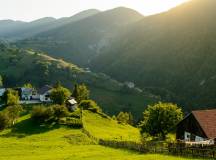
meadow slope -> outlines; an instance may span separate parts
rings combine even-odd
[[[62,126],[54,126],[50,127],[44,126],[38,126],[31,122],[29,115],[28,115],[21,118],[17,124],[12,128],[0,132],[0,160],[65,160],[111,160],[109,159],[118,160],[182,160],[190,160],[185,158],[160,155],[147,155],[134,152],[126,150],[116,149],[101,146],[96,144],[86,135],[79,129],[74,129]],[[129,133],[125,126],[121,128],[121,125],[116,125],[113,121],[110,125],[105,127],[104,130],[111,129],[112,126],[114,131],[119,131]],[[89,116],[87,118],[92,125],[95,125],[98,120],[104,121],[104,119],[88,113],[84,116]],[[138,132],[134,129],[131,132],[131,134]],[[103,129],[103,125],[101,125],[101,133]],[[108,122],[102,122],[102,124],[106,124]],[[110,134],[108,138],[112,138]],[[110,131],[108,134],[112,132]]]

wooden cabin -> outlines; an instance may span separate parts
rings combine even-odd
[[[205,110],[193,111],[189,114],[177,125],[176,136],[177,140],[179,140],[187,142],[200,142],[208,140],[212,140],[208,142],[214,144],[216,139],[216,109],[211,109],[213,110]]]

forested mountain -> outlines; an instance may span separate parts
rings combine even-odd
[[[30,48],[45,51],[50,55],[63,58],[82,66],[88,67],[96,72],[101,72],[111,76],[113,78],[124,82],[126,81],[133,82],[142,89],[152,93],[161,97],[161,100],[175,102],[183,106],[187,111],[196,108],[214,107],[216,104],[215,96],[216,98],[216,64],[215,66],[216,58],[216,24],[215,20],[216,14],[214,7],[216,4],[216,0],[192,0],[166,12],[152,16],[144,17],[135,11],[125,8],[119,8],[99,13],[81,20],[58,27],[16,43],[19,47]]]
[[[130,111],[135,115],[137,119],[142,116],[142,112],[147,105],[157,102],[160,100],[158,97],[148,93],[149,92],[142,92],[137,88],[130,89],[124,84],[112,79],[108,76],[104,74],[98,74],[87,71],[71,63],[68,63],[60,59],[56,59],[46,55],[41,52],[35,52],[31,50],[26,50],[14,48],[5,45],[0,43],[0,74],[3,78],[4,87],[12,87],[21,86],[26,83],[32,83],[37,89],[47,84],[52,85],[59,81],[65,86],[72,89],[75,83],[84,83],[90,88],[91,92],[91,98],[97,100],[106,113],[115,114],[123,110]]]
[[[110,47],[110,42],[115,39],[119,32],[125,29],[129,25],[142,19],[144,17],[136,11],[126,8],[120,7],[100,13],[82,20],[78,21],[75,23],[69,23],[55,29],[44,32],[33,37],[25,40],[18,43],[20,47],[27,47],[42,50],[52,54],[52,56],[64,58],[73,62],[77,64],[87,66],[94,57],[102,53],[104,49]]]
[[[216,97],[216,43],[216,24],[215,20],[216,14],[215,10],[216,2],[215,0],[193,0],[164,13],[147,17],[130,28],[124,35],[119,37],[105,53],[100,55],[91,63],[91,67],[100,72],[104,72],[120,80],[134,81],[137,85],[161,95],[162,97],[167,96],[171,99],[169,100],[177,102],[190,109],[192,108],[215,107],[216,103],[215,97]]]
[[[30,22],[15,21],[9,20],[4,20],[0,21],[0,37],[3,38],[14,41],[17,40],[28,38],[38,34],[42,32],[48,31],[52,29],[57,28],[64,25],[87,18],[87,17],[92,16],[100,12],[100,11],[93,9],[89,10],[87,10],[77,14],[71,17],[68,17],[57,19],[51,17],[47,17],[43,18]]]

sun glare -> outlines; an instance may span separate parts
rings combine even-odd
[[[169,10],[170,9],[185,2],[190,1],[188,0],[142,0],[144,1],[140,0],[136,0],[136,1],[131,2],[129,5],[137,9],[137,10],[145,15],[151,15],[157,13],[158,13]]]
[[[103,11],[121,6],[130,8],[138,11],[144,15],[150,15],[162,12],[167,10],[189,0],[109,0],[105,1],[99,0],[56,0],[14,0],[0,0],[1,3],[0,8],[0,19],[8,19],[25,20],[29,21],[37,19],[43,17],[53,17],[58,18],[71,16],[84,10],[90,9],[94,8]]]

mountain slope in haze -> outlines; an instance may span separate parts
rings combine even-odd
[[[57,28],[66,24],[81,20],[94,15],[100,12],[100,11],[95,9],[91,9],[79,13],[71,17],[66,17],[58,19],[53,18],[51,17],[47,17],[43,18],[30,22],[24,22],[8,20],[5,21],[5,20],[0,21],[0,37],[2,37],[11,40],[19,40],[31,37],[38,34],[42,32],[48,31],[52,29]]]
[[[135,88],[131,89],[127,87],[123,84],[117,81],[112,79],[104,74],[97,74],[83,69],[71,63],[68,63],[60,59],[56,59],[46,55],[40,52],[35,52],[31,50],[22,50],[14,48],[8,47],[0,43],[0,75],[3,76],[4,83],[4,87],[10,87],[21,86],[26,83],[31,83],[38,88],[47,84],[54,84],[59,81],[68,88],[72,89],[74,83],[85,83],[90,89],[91,93],[91,97],[99,103],[105,112],[111,115],[116,114],[121,111],[131,111],[134,115],[136,120],[142,116],[142,113],[147,105],[158,102],[160,99],[153,95],[146,92],[142,92]]]
[[[216,0],[193,0],[164,13],[147,17],[133,26],[122,36],[117,40],[112,43],[112,48],[107,49],[106,53],[99,55],[96,59],[92,61],[91,66],[95,71],[103,72],[121,81],[126,80],[135,82],[139,86],[150,90],[163,96],[167,94],[169,101],[177,102],[189,110],[194,108],[211,107],[216,106],[216,91],[216,36],[216,21],[214,20],[216,16],[215,8],[216,4]]]
[[[76,22],[77,23],[70,23],[61,27],[43,33],[33,37],[29,39],[24,40],[18,43],[18,46],[25,47],[33,48],[39,50],[45,51],[54,54],[51,56],[60,57],[72,61],[77,64],[85,66],[96,56],[103,52],[104,48],[110,47],[110,42],[117,37],[118,33],[122,30],[124,30],[127,26],[132,24],[142,19],[144,17],[136,11],[126,8],[121,7],[110,10],[106,11]]]
[[[21,21],[5,20],[0,20],[0,37],[4,37],[12,31],[16,30],[18,28],[22,28],[25,24],[26,23]]]

